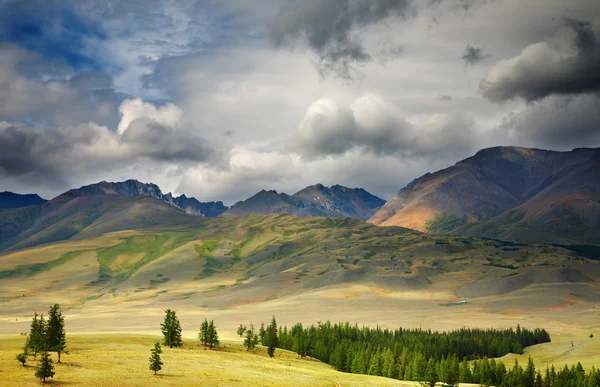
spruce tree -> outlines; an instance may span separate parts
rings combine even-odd
[[[248,351],[255,348],[255,347],[258,342],[258,337],[254,332],[254,328],[253,324],[250,324],[250,328],[245,331],[245,337],[243,345],[247,348],[247,352]]]
[[[214,320],[211,320],[208,326],[208,340],[209,348],[211,349],[215,346],[219,346],[218,332],[217,334],[215,323],[214,325]]]
[[[37,366],[35,372],[35,376],[40,379],[45,383],[47,378],[51,378],[55,375],[53,363],[47,351],[43,351],[41,355],[40,361]]]
[[[164,337],[163,342],[164,345],[168,345],[170,348],[182,346],[181,329],[180,323],[176,315],[175,311],[171,311],[170,309],[165,310],[166,316],[163,324],[161,324],[161,329]]]
[[[31,324],[29,337],[27,342],[29,347],[33,353],[35,359],[38,353],[43,352],[46,348],[46,321],[44,320],[43,313],[38,319],[38,315],[36,311],[33,319]]]
[[[275,316],[273,316],[271,323],[267,328],[266,333],[265,339],[268,349],[268,353],[271,358],[274,357],[275,349],[279,346],[278,335],[278,331]]]
[[[261,323],[261,326],[259,330],[259,337],[261,344],[261,345],[265,346],[266,344],[266,331],[264,325],[264,323]]]
[[[58,358],[57,363],[61,364],[61,353],[66,349],[66,340],[64,324],[64,317],[61,312],[59,304],[56,304],[50,307],[46,330],[46,340],[47,350],[57,352]]]
[[[156,375],[158,371],[162,369],[163,362],[161,360],[160,354],[162,353],[162,349],[161,348],[160,343],[156,342],[153,349],[151,349],[150,363],[149,370],[154,371],[154,375]]]
[[[208,344],[209,336],[208,327],[210,326],[206,318],[201,324],[200,330],[199,333],[198,338],[202,346],[206,346]]]

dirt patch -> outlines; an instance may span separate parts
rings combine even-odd
[[[577,295],[570,293],[566,299],[566,300],[561,303],[544,309],[544,311],[553,311],[563,309],[572,306],[576,305],[581,304],[581,300],[580,299]]]

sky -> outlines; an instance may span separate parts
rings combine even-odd
[[[363,188],[387,200],[416,177],[450,166],[488,146],[511,145],[557,150],[600,146],[600,1],[594,0],[181,0],[0,0],[0,191],[35,193],[49,199],[71,188],[102,181],[120,181],[132,178],[158,184],[164,192],[193,196],[202,201],[220,200],[228,204],[243,200],[264,188],[291,194],[313,183]]]

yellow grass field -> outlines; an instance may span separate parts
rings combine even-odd
[[[58,386],[262,386],[357,386],[412,386],[416,384],[378,377],[342,373],[323,363],[309,359],[298,359],[296,354],[286,351],[277,350],[275,358],[270,359],[262,347],[249,353],[238,343],[225,343],[223,347],[216,350],[205,350],[190,340],[180,349],[163,348],[163,368],[156,376],[148,369],[150,349],[159,337],[136,335],[97,335],[74,335],[69,337],[69,354],[62,356],[63,364],[55,364],[56,375],[47,384]],[[37,362],[32,360],[24,368],[14,358],[25,338],[0,338],[0,386],[37,386],[41,384],[34,376],[34,366]]]

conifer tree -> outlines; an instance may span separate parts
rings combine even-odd
[[[201,324],[200,331],[199,329],[198,339],[200,342],[202,346],[206,346],[208,343],[209,338],[209,334],[208,330],[209,324],[206,318],[205,319]]]
[[[179,320],[176,316],[176,312],[169,309],[165,310],[166,316],[163,324],[161,324],[161,329],[164,337],[163,342],[164,345],[168,345],[170,348],[177,347],[181,347],[183,343],[182,342],[181,332],[182,332]]]
[[[59,304],[56,304],[50,307],[46,330],[46,340],[47,350],[57,352],[58,358],[57,363],[61,364],[61,353],[66,349],[66,340],[64,324],[64,317],[61,312]]]
[[[35,376],[40,379],[45,383],[47,378],[51,378],[55,375],[53,363],[47,351],[42,351],[40,361],[38,364],[35,371]]]
[[[430,358],[427,363],[425,375],[424,380],[420,384],[421,387],[435,387],[438,380],[437,370],[437,366],[435,360],[436,359]]]
[[[237,330],[237,333],[240,337],[241,338],[247,330],[247,327],[240,324]]]
[[[258,335],[254,333],[254,328],[253,324],[250,324],[250,328],[245,331],[245,336],[244,343],[243,345],[247,348],[247,352],[248,351],[255,348],[255,347],[258,342]]]
[[[261,344],[261,345],[265,346],[266,344],[266,331],[264,325],[264,323],[261,323],[261,326],[259,330],[259,337]]]
[[[44,319],[43,314],[38,318],[38,314],[36,312],[32,321],[30,329],[30,333],[27,342],[28,347],[33,353],[35,359],[38,353],[42,352],[45,348],[46,344],[45,339],[46,327],[46,323]]]
[[[211,320],[208,326],[208,344],[210,349],[211,349],[215,346],[219,346],[218,332],[217,334],[215,323],[214,325],[214,320]]]
[[[156,342],[153,349],[151,349],[150,363],[149,370],[154,371],[154,375],[156,375],[158,371],[162,369],[163,362],[161,360],[160,354],[162,353],[162,349],[161,348],[160,343]]]
[[[267,328],[265,337],[266,343],[267,348],[268,346],[268,353],[271,358],[274,357],[275,349],[279,346],[278,335],[278,331],[275,316],[273,316],[271,323]]]

